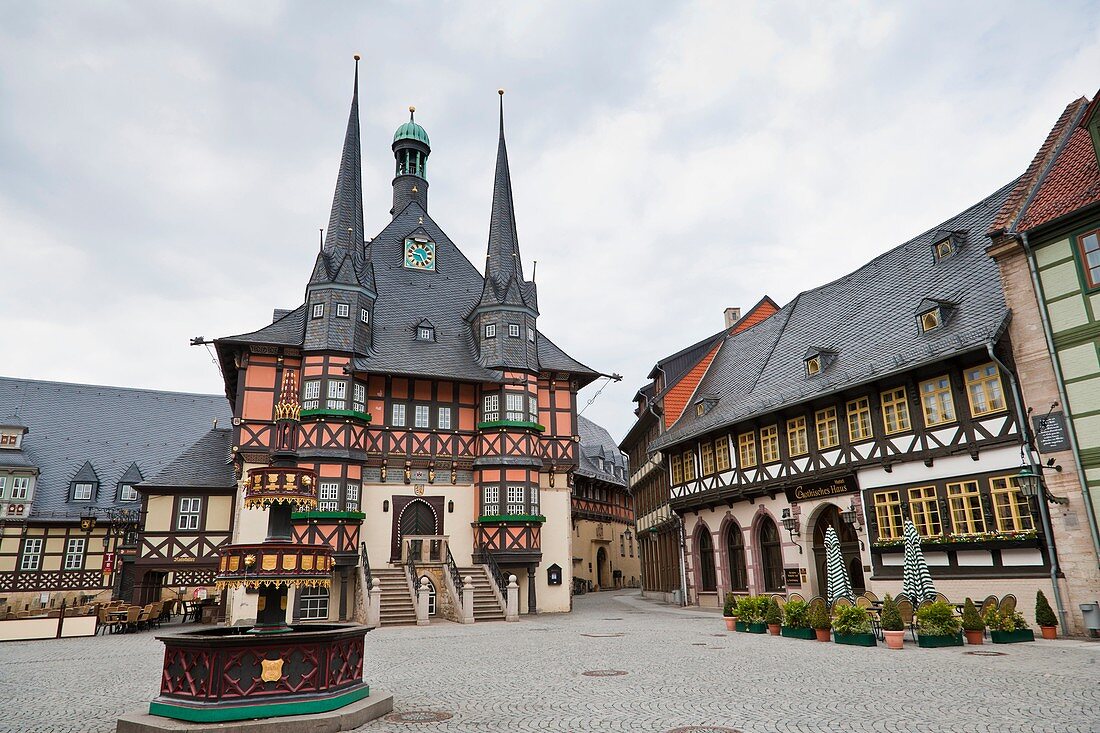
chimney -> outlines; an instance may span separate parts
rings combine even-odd
[[[741,309],[738,307],[727,307],[724,311],[725,328],[730,328],[740,320],[741,316]]]

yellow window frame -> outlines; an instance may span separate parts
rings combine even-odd
[[[939,512],[938,496],[935,485],[916,487],[908,489],[910,516],[919,534],[923,537],[938,537],[942,535],[942,525]]]
[[[719,472],[728,471],[730,468],[730,455],[728,438],[725,436],[716,439],[714,443],[716,468]]]
[[[903,522],[901,510],[900,491],[895,490],[877,492],[873,496],[873,505],[875,510],[878,528],[878,538],[884,540],[895,540],[903,537]]]
[[[869,439],[873,437],[873,428],[871,422],[871,411],[868,397],[862,397],[849,401],[846,405],[846,409],[849,431],[849,440],[853,442]]]
[[[838,424],[837,411],[835,407],[829,407],[818,411],[815,414],[816,431],[818,447],[823,449],[834,447],[839,445],[839,429]]]
[[[771,463],[779,461],[780,457],[777,425],[772,425],[760,429],[760,454],[761,462],[765,464]]]
[[[689,450],[684,453],[683,456],[684,480],[688,481],[696,479],[694,457],[694,452]]]
[[[910,420],[907,397],[907,389],[902,386],[884,391],[880,395],[882,415],[886,434],[896,434],[910,430]]]
[[[701,448],[702,475],[709,475],[714,473],[715,469],[715,464],[714,457],[713,446],[709,441],[702,443]]]
[[[999,369],[993,361],[966,369],[964,373],[967,395],[972,416],[981,416],[1005,411],[1007,407],[1002,383],[1000,377]]]
[[[949,375],[943,375],[920,383],[919,388],[921,401],[925,424],[929,426],[935,426],[955,422],[956,418],[950,379]]]
[[[947,483],[947,495],[951,516],[953,533],[958,534],[978,534],[986,531],[986,526],[984,510],[982,506],[980,488],[977,480]]]
[[[1004,532],[1030,531],[1034,529],[1034,521],[1028,500],[1019,489],[1016,477],[1009,476],[990,478],[990,490],[994,512],[994,517],[997,531]]]
[[[756,437],[754,432],[741,433],[738,437],[738,455],[740,468],[744,469],[756,466],[757,462]]]

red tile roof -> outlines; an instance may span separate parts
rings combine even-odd
[[[1068,142],[1042,182],[1036,195],[1025,211],[1018,229],[1026,231],[1100,201],[1100,165],[1088,130],[1078,126],[1073,131]]]

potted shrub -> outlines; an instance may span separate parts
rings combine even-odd
[[[733,613],[735,620],[734,627],[736,632],[747,632],[747,615],[749,611],[748,601],[750,597],[741,597],[735,601],[733,608]]]
[[[746,600],[748,609],[747,616],[742,618],[747,622],[746,632],[761,634],[766,633],[767,629],[765,618],[769,599],[765,596],[752,596]],[[738,610],[744,612],[740,605]]]
[[[990,608],[984,619],[990,631],[991,641],[996,644],[1013,643],[1034,641],[1034,634],[1021,614],[1014,612],[1002,612],[994,608]]]
[[[779,636],[783,618],[783,612],[776,599],[773,597],[769,599],[765,615],[765,621],[767,625],[769,634]]]
[[[830,641],[831,618],[823,603],[818,604],[816,603],[811,606],[809,617],[809,622],[815,633],[816,639],[822,642],[826,642]]]
[[[1035,618],[1037,623],[1040,627],[1043,639],[1053,640],[1057,638],[1057,631],[1058,623],[1057,618],[1045,595],[1042,590],[1038,590],[1036,595]]]
[[[787,602],[783,611],[785,624],[781,628],[781,635],[785,637],[811,640],[815,638],[815,633],[810,624],[809,619],[810,608],[807,602],[799,600],[792,600]]]
[[[980,645],[984,643],[984,634],[986,625],[972,600],[968,597],[965,601],[961,619],[961,623],[967,643],[974,645]]]
[[[890,594],[885,594],[880,615],[880,624],[886,644],[889,649],[903,649],[904,643],[905,626],[900,615],[896,602]]]
[[[736,610],[737,604],[737,600],[732,592],[726,592],[723,614],[727,630],[731,631],[735,630],[735,624],[737,620]]]
[[[871,631],[870,619],[866,609],[859,606],[841,606],[836,611],[836,615],[832,622],[834,641],[839,644],[863,646],[876,646],[877,642],[874,635]]]
[[[942,600],[931,603],[917,611],[918,646],[925,648],[932,648],[963,645],[963,641],[960,631],[960,620],[955,616],[953,607]]]

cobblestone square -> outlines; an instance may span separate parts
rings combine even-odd
[[[426,627],[387,628],[367,635],[367,678],[374,688],[393,692],[397,713],[440,711],[452,716],[439,722],[374,721],[361,731],[666,731],[683,726],[722,726],[746,731],[913,731],[1082,732],[1100,730],[1100,643],[1072,641],[924,650],[909,642],[901,652],[725,632],[719,615],[668,608],[637,599],[636,592],[580,596],[573,615],[545,615],[513,624],[487,623],[464,626],[442,622]],[[107,733],[119,714],[141,708],[156,692],[162,648],[153,631],[139,634],[0,645],[0,698],[4,703],[0,732]],[[1003,656],[973,656],[974,650],[1003,652]]]

